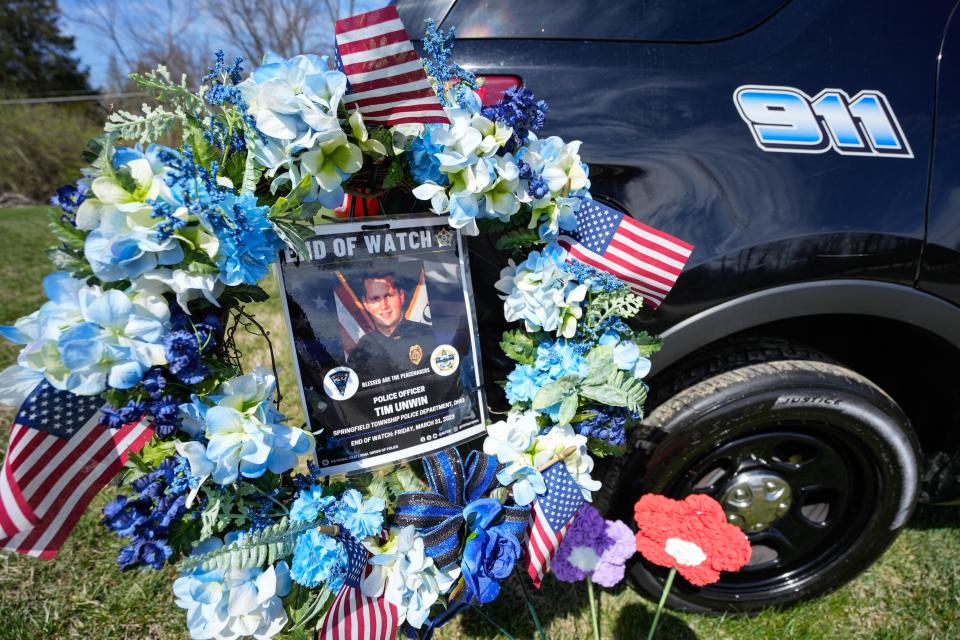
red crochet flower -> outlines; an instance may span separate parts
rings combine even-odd
[[[650,563],[675,569],[693,585],[703,586],[720,580],[720,571],[737,571],[750,560],[751,547],[746,537],[740,529],[728,523],[721,505],[710,496],[695,493],[682,500],[674,500],[660,495],[646,494],[635,504],[635,519],[639,528],[636,538],[637,549]]]

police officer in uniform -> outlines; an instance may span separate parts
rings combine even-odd
[[[364,278],[362,303],[372,320],[376,330],[365,334],[348,356],[347,365],[353,369],[363,381],[430,366],[428,360],[436,345],[432,328],[425,324],[408,320],[403,317],[406,300],[405,291],[398,286],[392,273],[388,272],[368,273]]]

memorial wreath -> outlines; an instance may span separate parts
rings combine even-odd
[[[160,68],[132,78],[156,99],[140,113],[112,112],[78,183],[58,190],[51,226],[60,243],[48,253],[58,270],[43,281],[48,302],[0,333],[23,346],[16,364],[0,373],[0,401],[19,407],[1,480],[0,546],[33,556],[52,557],[93,495],[119,473],[126,490],[103,509],[103,524],[128,541],[116,558],[121,568],[177,566],[173,590],[193,638],[270,637],[285,629],[335,638],[427,637],[462,609],[492,601],[513,571],[525,572],[538,586],[579,511],[587,514],[577,540],[559,555],[564,575],[618,582],[632,549],[629,530],[617,523],[618,548],[602,543],[604,520],[586,505],[602,484],[591,476],[595,457],[623,454],[626,433],[640,422],[647,388],[643,381],[660,340],[627,324],[645,305],[657,306],[674,283],[693,247],[592,200],[587,166],[579,158],[579,143],[540,135],[549,107],[527,88],[511,88],[491,106],[483,106],[474,75],[449,61],[454,39],[428,22],[422,61],[409,43],[394,6],[337,22],[337,58],[268,55],[248,77],[220,51],[198,91]],[[514,253],[497,284],[507,321],[521,325],[503,334],[502,351],[517,364],[502,385],[512,408],[503,420],[489,425],[480,450],[435,449],[420,462],[332,477],[315,463],[316,437],[325,425],[293,426],[281,415],[276,369],[244,372],[233,334],[260,326],[244,306],[268,298],[259,286],[282,251],[307,259],[316,227],[406,198],[443,217],[459,234],[495,233],[497,247]]]

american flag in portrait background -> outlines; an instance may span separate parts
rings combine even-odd
[[[349,354],[364,335],[375,329],[373,323],[368,314],[347,280],[340,271],[335,271],[339,283],[334,290],[334,295],[341,343],[345,354]]]
[[[363,595],[360,586],[360,580],[367,568],[368,550],[348,535],[342,535],[337,538],[344,545],[348,559],[347,575],[344,583],[322,621],[318,635],[318,640],[394,640],[399,627],[399,614],[396,606],[385,601],[383,596],[373,598]]]
[[[558,241],[575,259],[612,274],[622,280],[654,309],[658,307],[674,285],[693,250],[693,246],[675,237],[641,223],[625,214],[592,200],[582,200],[576,215],[577,225],[574,231],[561,231]]]
[[[0,548],[44,559],[53,558],[92,499],[124,466],[130,451],[139,451],[153,435],[153,430],[145,420],[125,425],[117,429],[112,429],[100,423],[100,412],[105,402],[97,396],[80,396],[54,388],[44,380],[27,397],[14,419],[0,477]]]
[[[349,82],[348,92],[343,101],[348,110],[359,109],[366,121],[386,126],[408,123],[450,123],[413,47],[395,5],[390,6],[336,21],[337,60]]]
[[[531,510],[530,533],[526,547],[526,571],[536,587],[540,587],[544,576],[549,570],[550,564],[574,517],[584,502],[580,488],[567,469],[565,462],[559,460],[542,473],[547,491],[535,500]]]

